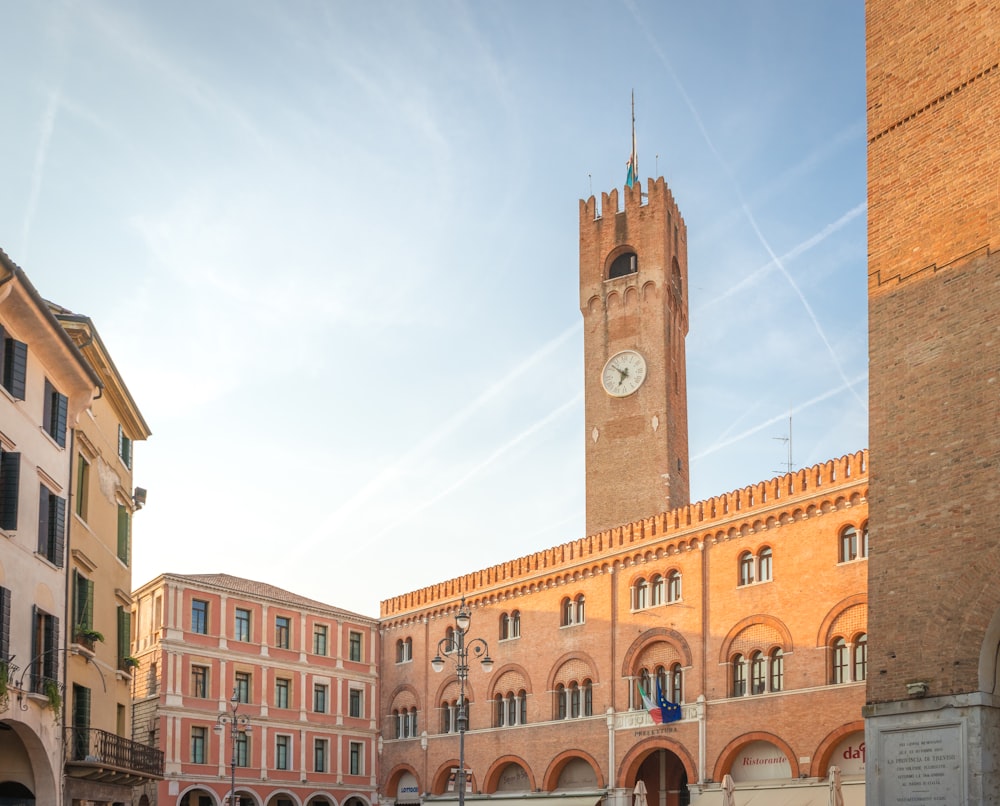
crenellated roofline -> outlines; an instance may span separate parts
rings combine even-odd
[[[477,599],[523,595],[551,584],[560,584],[578,573],[584,576],[611,571],[615,565],[628,564],[629,555],[649,548],[652,542],[677,540],[673,552],[696,550],[706,541],[745,533],[746,528],[754,531],[867,499],[868,449],[863,450],[611,529],[381,601],[380,621],[447,615],[465,596],[474,607]],[[845,494],[854,487],[854,495]]]

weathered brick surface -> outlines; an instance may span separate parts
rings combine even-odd
[[[469,673],[470,725],[465,754],[478,790],[488,791],[505,764],[515,759],[527,769],[533,788],[554,789],[566,756],[589,759],[602,786],[632,786],[641,762],[651,749],[667,749],[678,758],[672,772],[694,782],[703,763],[706,778],[720,779],[739,750],[758,737],[786,750],[794,774],[825,776],[831,753],[841,739],[859,731],[864,684],[830,685],[830,640],[839,633],[851,640],[863,631],[867,560],[840,563],[838,535],[846,525],[860,530],[867,521],[867,453],[861,453],[620,527],[382,602],[382,791],[391,797],[404,769],[417,776],[422,791],[442,792],[458,754],[457,736],[441,735],[441,701],[455,697],[453,664],[438,676],[429,665],[463,595],[474,612],[470,638],[484,637],[497,667],[488,677],[473,659]],[[608,768],[608,710],[620,715],[629,713],[629,679],[649,658],[679,657],[684,668],[684,703],[705,699],[706,756],[699,758],[699,727],[692,708],[684,720],[669,726],[640,725],[615,729],[615,758]],[[731,698],[729,659],[741,635],[775,636],[786,653],[784,692]],[[677,602],[633,611],[631,596],[635,580],[677,569],[682,575],[682,599]],[[492,698],[512,676],[526,681],[528,725],[494,729]],[[593,717],[556,721],[554,688],[587,677],[593,682]],[[773,581],[738,586],[738,555],[768,546],[773,552]],[[427,731],[426,751],[418,738],[397,740],[389,714],[405,697],[416,697],[421,731]],[[585,595],[585,624],[560,626],[562,600]],[[520,611],[520,638],[500,641],[501,615]],[[395,663],[395,646],[398,639],[413,639],[413,661]],[[847,620],[851,632],[837,633]]]
[[[870,622],[871,648],[868,700],[873,703],[905,699],[907,681],[926,680],[931,697],[993,688],[992,680],[980,680],[979,664],[990,623],[1000,609],[1000,491],[1000,258],[995,253],[1000,243],[1000,3],[881,1],[868,3],[870,388],[871,490]]]
[[[587,532],[593,533],[655,513],[685,505],[689,500],[685,338],[688,330],[686,225],[663,178],[647,181],[647,198],[643,200],[641,184],[624,190],[624,210],[620,211],[617,190],[603,194],[600,210],[594,197],[580,203],[580,305],[584,320],[586,484]],[[625,398],[612,398],[602,389],[601,374],[607,359],[624,349],[635,349],[645,357],[648,375],[640,390]],[[607,280],[611,262],[621,253],[631,251],[637,254],[637,272]]]

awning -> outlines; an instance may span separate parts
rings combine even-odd
[[[505,794],[501,796],[472,797],[467,795],[465,799],[466,806],[598,806],[603,798],[603,794],[597,793],[583,795],[567,793],[550,793],[546,794],[532,793],[521,796]],[[431,800],[425,800],[423,806],[429,806],[433,803],[442,806],[449,806],[453,803],[457,803],[457,798],[451,799],[435,798]]]

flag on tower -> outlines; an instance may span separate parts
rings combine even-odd
[[[627,162],[627,169],[626,186],[631,188],[638,180],[637,150],[635,128],[634,95],[634,90],[632,93],[632,147],[630,156]]]

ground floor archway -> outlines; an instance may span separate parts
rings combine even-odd
[[[683,762],[674,752],[664,748],[655,748],[650,750],[643,756],[632,784],[633,792],[638,788],[638,794],[633,794],[633,806],[688,806],[690,802],[687,771]]]

